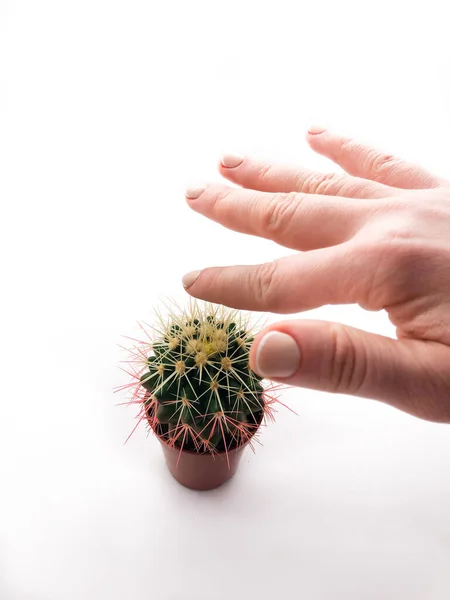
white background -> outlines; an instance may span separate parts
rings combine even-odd
[[[422,422],[376,402],[291,389],[283,398],[300,416],[281,410],[277,423],[263,432],[264,446],[247,455],[233,483],[211,493],[193,493],[178,486],[167,474],[158,444],[140,428],[126,445],[122,444],[134,425],[134,414],[111,389],[125,380],[118,369],[120,336],[136,334],[136,319],[151,320],[151,308],[163,294],[185,302],[180,280],[185,271],[218,264],[255,263],[284,254],[276,245],[225,230],[187,209],[183,192],[188,183],[217,180],[216,164],[223,151],[250,153],[254,156],[326,169],[334,168],[308,150],[303,136],[310,123],[327,125],[450,176],[450,46],[444,1],[292,1],[0,0],[0,362],[0,600],[218,600],[265,599],[344,600],[447,600],[450,596],[450,427]],[[338,320],[379,333],[394,334],[384,314],[366,313],[354,307],[327,307],[302,316]]]

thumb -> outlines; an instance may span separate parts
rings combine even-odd
[[[258,334],[252,346],[250,357],[250,367],[261,376],[295,386],[380,400],[411,414],[427,420],[450,423],[450,348],[436,342],[412,340],[396,340],[335,323],[307,320],[279,322],[270,326]]]

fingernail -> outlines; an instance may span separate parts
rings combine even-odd
[[[229,168],[235,168],[242,164],[245,158],[238,155],[230,154],[226,154],[221,158],[221,162],[224,167]]]
[[[326,130],[327,129],[322,126],[313,125],[308,129],[308,133],[313,135],[317,135],[325,132]]]
[[[298,370],[300,363],[300,352],[297,344],[293,338],[287,334],[275,331],[271,331],[264,336],[259,344],[256,359],[256,372],[263,377],[272,378],[286,378],[291,376]]]
[[[182,283],[185,288],[188,288],[192,286],[197,279],[201,272],[201,270],[196,270],[198,271],[193,271],[188,273],[184,275],[182,279]]]
[[[204,184],[200,184],[195,186],[190,186],[186,189],[185,194],[187,198],[192,199],[197,199],[207,187],[208,186]]]

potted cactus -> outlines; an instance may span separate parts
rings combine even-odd
[[[158,324],[150,329],[141,325],[147,340],[134,340],[130,361],[132,381],[129,385],[132,390],[131,403],[139,405],[138,421],[144,420],[160,441],[170,473],[180,484],[193,489],[211,489],[217,487],[232,477],[236,470],[243,451],[248,446],[252,447],[261,426],[274,416],[274,404],[280,400],[274,395],[276,388],[269,382],[264,383],[249,367],[249,352],[255,331],[251,324],[251,315],[221,306],[191,300],[188,309],[171,308],[166,319],[158,312]]]

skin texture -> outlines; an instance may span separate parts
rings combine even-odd
[[[270,239],[299,253],[265,264],[205,268],[192,284],[186,277],[186,289],[192,296],[236,308],[285,314],[305,311],[329,304],[355,303],[368,310],[385,310],[396,329],[396,340],[339,324],[310,320],[283,320],[266,328],[254,341],[250,357],[250,365],[257,373],[264,361],[264,376],[271,367],[257,352],[267,331],[285,332],[295,341],[298,363],[292,376],[271,378],[290,385],[380,400],[420,418],[438,422],[450,423],[450,183],[402,160],[320,128],[311,128],[306,138],[312,149],[333,161],[343,169],[341,173],[322,173],[257,162],[250,158],[236,159],[225,157],[219,167],[221,174],[236,186],[212,185],[187,192],[186,200],[192,209],[233,230]]]

